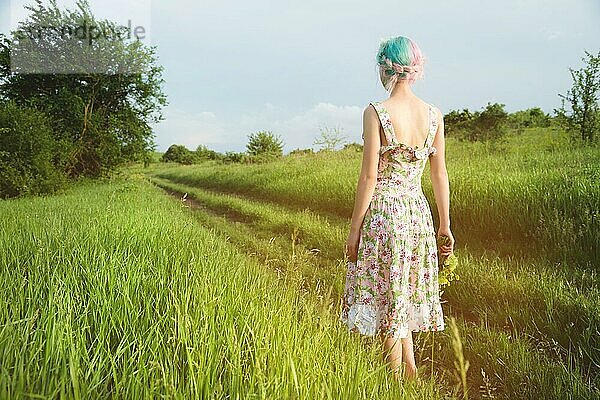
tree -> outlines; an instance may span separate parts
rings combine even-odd
[[[505,104],[492,103],[488,103],[483,111],[474,113],[474,117],[471,122],[471,129],[468,135],[468,139],[472,141],[480,141],[484,142],[489,141],[495,142],[500,140],[506,135],[507,131],[506,127],[508,119],[508,114],[504,109]]]
[[[517,111],[509,115],[509,123],[512,128],[523,128],[542,127],[546,127],[550,126],[551,121],[551,117],[538,107]]]
[[[249,140],[246,147],[248,155],[253,157],[260,156],[266,156],[279,157],[283,155],[283,143],[281,139],[278,135],[274,135],[271,131],[260,131],[250,134],[248,137]]]
[[[18,107],[13,101],[0,101],[0,198],[5,198],[46,193],[54,193],[64,185],[66,177],[54,166],[53,159],[57,144],[54,139],[46,116],[37,110]]]
[[[578,138],[584,143],[597,143],[600,130],[600,114],[598,101],[600,89],[600,51],[597,57],[586,51],[587,61],[584,56],[582,59],[585,65],[583,68],[576,70],[569,68],[573,81],[571,89],[567,91],[566,95],[558,94],[562,99],[560,108],[554,110],[560,124],[571,134],[574,139]],[[569,113],[565,108],[565,100],[569,103],[571,110]]]
[[[125,161],[143,159],[146,153],[156,149],[150,124],[163,120],[161,109],[167,102],[163,90],[162,67],[157,64],[156,49],[118,35],[110,40],[76,40],[57,29],[44,30],[44,35],[28,37],[23,32],[35,32],[42,27],[70,27],[95,26],[106,32],[122,32],[121,28],[111,21],[95,19],[87,0],[77,0],[76,10],[60,9],[55,0],[51,0],[48,6],[37,0],[34,6],[25,6],[31,13],[8,38],[0,39],[0,96],[15,101],[18,105],[37,109],[48,115],[58,148],[57,161],[69,176],[99,176],[109,172]],[[35,65],[36,60],[29,57],[31,45],[51,56],[44,65]],[[44,67],[48,70],[30,73],[35,67]]]
[[[444,133],[446,137],[453,136],[459,136],[460,132],[466,128],[473,118],[473,114],[466,108],[461,111],[452,110],[451,112],[444,116]]]
[[[195,151],[196,155],[199,160],[218,160],[224,157],[223,156],[223,155],[211,149],[204,145],[198,145]]]
[[[343,129],[339,127],[332,128],[325,126],[321,126],[319,129],[319,134],[318,138],[314,140],[314,145],[322,147],[321,150],[325,150],[334,151],[338,147],[344,144],[347,137],[342,134]]]
[[[494,144],[499,142],[503,139],[507,132],[508,114],[504,109],[505,104],[491,103],[488,102],[487,106],[481,111],[474,112],[469,118],[462,121],[454,126],[453,135],[455,135],[461,140],[466,140],[474,142],[490,142]]]
[[[185,147],[186,146],[173,144],[167,150],[162,156],[161,161],[166,162],[175,162],[188,165],[193,164],[196,160],[196,154]]]

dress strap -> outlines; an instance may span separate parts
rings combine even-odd
[[[426,144],[425,148],[429,148],[432,145],[438,125],[437,116],[435,112],[435,106],[431,104],[429,104],[428,108],[429,122],[430,120],[429,126],[429,130],[426,142]]]
[[[387,146],[396,145],[396,138],[391,121],[389,114],[385,108],[377,101],[369,103],[374,107],[377,112],[387,142]]]

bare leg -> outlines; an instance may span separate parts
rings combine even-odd
[[[402,339],[395,339],[386,335],[382,333],[380,336],[383,342],[384,352],[383,356],[384,360],[390,367],[393,372],[395,380],[400,380],[400,375],[402,364]]]
[[[412,331],[411,333],[410,331],[408,337],[395,339],[387,336],[382,333],[380,336],[383,342],[384,352],[384,359],[388,364],[393,372],[395,379],[400,380],[401,371],[404,363],[404,375],[408,378],[416,378],[417,374],[416,362],[414,356]]]
[[[405,375],[409,378],[415,378],[417,374],[416,362],[415,360],[413,346],[413,335],[410,331],[407,338],[402,338],[403,360],[405,364]]]

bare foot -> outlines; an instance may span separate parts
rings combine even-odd
[[[406,365],[405,368],[404,375],[405,375],[407,379],[416,380],[418,379],[418,372],[416,366],[412,366]]]
[[[417,367],[413,366],[409,366],[405,365],[404,368],[404,373],[402,377],[402,372],[403,368],[398,368],[395,370],[393,370],[393,377],[395,381],[402,382],[405,378],[408,382],[408,380],[413,380],[417,381],[419,380]]]

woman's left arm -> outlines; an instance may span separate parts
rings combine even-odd
[[[360,175],[357,186],[357,190],[348,239],[346,245],[346,256],[352,261],[356,261],[360,231],[364,217],[371,201],[375,187],[377,178],[380,146],[380,125],[379,118],[375,109],[370,105],[364,110],[363,117],[363,142],[364,140],[362,165]]]

